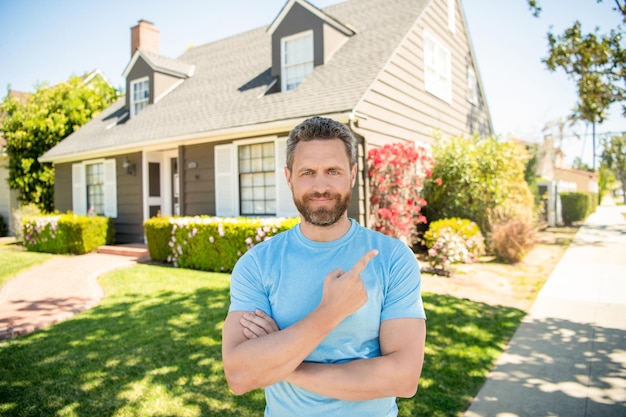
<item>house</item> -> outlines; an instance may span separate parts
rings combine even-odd
[[[333,118],[349,126],[360,141],[359,171],[349,215],[365,225],[370,222],[366,162],[367,149],[392,142],[407,141],[429,147],[436,132],[444,136],[492,133],[492,125],[460,0],[351,0],[321,9],[304,0],[288,0],[269,25],[188,50],[175,60],[159,55],[159,29],[143,19],[131,29],[131,59],[124,72],[127,95],[39,158],[55,165],[55,208],[85,214],[89,209],[114,218],[117,243],[140,242],[144,240],[143,221],[155,215],[292,216],[297,213],[284,177],[286,136],[293,127],[310,116],[319,115]]]

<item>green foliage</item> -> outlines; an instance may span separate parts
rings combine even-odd
[[[556,35],[551,32],[547,34],[549,47],[548,56],[542,60],[550,71],[561,69],[576,83],[579,99],[571,117],[575,120],[582,120],[593,123],[597,122],[602,123],[611,104],[615,102],[623,102],[626,96],[626,90],[624,86],[625,76],[626,52],[623,48],[622,30],[619,26],[605,34],[601,34],[596,26],[595,33],[583,33],[581,23],[576,21],[560,35]],[[537,0],[528,0],[528,4],[535,16],[539,16],[541,9]],[[616,2],[619,7],[613,8],[626,20],[626,6]],[[626,105],[623,110],[626,114]]]
[[[611,170],[617,178],[622,183],[622,189],[626,191],[626,133],[619,136],[614,136],[609,140],[603,142],[603,151],[601,157],[603,162],[609,170]],[[622,195],[626,204],[626,192]]]
[[[577,192],[564,192],[560,194],[562,210],[562,218],[565,225],[572,225],[574,222],[584,220],[591,210],[592,204],[592,198],[589,193]]]
[[[299,222],[299,218],[282,219],[221,218],[206,216],[190,217],[154,218],[144,222],[150,255],[153,260],[171,262],[177,267],[218,272],[231,271],[237,261],[248,249],[278,233],[289,229]]]
[[[439,268],[445,270],[455,263],[470,263],[474,262],[485,253],[484,239],[477,224],[467,219],[454,218],[450,219],[442,219],[430,223],[429,228],[424,235],[423,241],[428,250],[429,261],[434,268]]]
[[[33,216],[23,220],[23,226],[24,244],[29,251],[63,254],[82,254],[90,252],[105,244],[110,244],[114,235],[112,218],[104,217],[91,217],[66,214],[62,215]]]
[[[0,214],[0,237],[6,236],[8,231],[7,224],[6,226],[5,220],[2,214]]]
[[[535,217],[534,198],[524,177],[528,153],[521,145],[510,142],[499,142],[495,137],[459,137],[438,141],[433,148],[435,164],[431,178],[425,185],[424,197],[428,204],[425,208],[427,218],[431,221],[447,218],[465,218],[477,223],[483,234],[487,234],[491,227],[491,217],[496,210],[508,216],[522,218],[532,223]],[[431,179],[442,179],[440,185]]]
[[[81,77],[72,77],[68,81],[52,87],[42,86],[22,100],[9,94],[0,105],[0,113],[6,114],[0,128],[7,142],[6,149],[9,159],[9,186],[19,191],[19,198],[21,202],[37,204],[44,212],[53,212],[53,202],[54,170],[52,164],[39,162],[38,158],[67,136],[74,132],[117,99],[117,92],[102,79],[97,77],[86,85]]]
[[[467,219],[457,218],[450,218],[448,219],[443,219],[431,222],[427,231],[423,237],[423,241],[426,247],[430,249],[439,236],[442,229],[451,229],[453,233],[458,234],[466,240],[467,240],[477,235],[482,235],[476,223],[473,222]]]
[[[171,238],[173,225],[169,217],[154,217],[144,222],[144,228],[147,241],[147,246],[151,259],[158,262],[166,262],[168,257],[171,256],[172,250],[168,244]]]

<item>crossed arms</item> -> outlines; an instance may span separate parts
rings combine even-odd
[[[407,318],[387,320],[381,323],[379,339],[382,356],[337,364],[308,363],[303,361],[343,319],[357,311],[368,299],[360,273],[378,252],[370,251],[361,258],[352,269],[346,272],[335,270],[325,277],[322,299],[318,307],[302,320],[280,331],[270,317],[261,312],[234,311],[229,313],[224,324],[222,354],[227,381],[234,393],[240,394],[284,380],[307,390],[330,397],[353,401],[395,396],[410,397],[415,394],[423,363],[426,328],[424,319]]]

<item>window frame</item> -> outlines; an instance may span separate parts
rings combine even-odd
[[[447,9],[448,7],[448,14],[447,18],[448,28],[451,33],[454,34],[456,33],[456,0],[448,0]]]
[[[86,216],[89,212],[88,202],[87,165],[103,164],[103,194],[104,216],[114,218],[118,218],[117,195],[117,166],[115,158],[103,158],[99,159],[87,160],[72,164],[72,174],[71,178],[72,194],[72,211],[77,214]]]
[[[423,38],[424,50],[424,82],[425,90],[444,101],[451,104],[452,100],[452,73],[451,52],[439,39],[425,29]],[[428,47],[430,42],[432,49]]]
[[[150,78],[147,76],[130,81],[130,116],[131,118],[135,116],[149,105],[150,99]],[[140,84],[145,84],[146,87],[145,92],[145,97],[141,100],[136,100],[135,96],[134,87]],[[141,107],[137,111],[136,106],[141,104]]]
[[[236,173],[239,198],[239,206],[238,210],[240,215],[249,217],[256,216],[275,216],[277,212],[277,194],[276,173],[277,169],[276,146],[275,141],[271,140],[265,140],[251,143],[236,143],[236,149],[237,169]],[[242,175],[263,174],[263,190],[264,198],[257,198],[258,187],[254,183],[250,186],[244,186]],[[261,158],[247,158],[250,165],[250,170],[246,170],[242,169],[242,163],[247,160],[242,160],[242,150],[246,147],[261,146]],[[266,157],[264,153],[266,149],[271,149],[271,153],[272,165],[271,169],[265,169]],[[252,170],[253,159],[259,159],[262,166],[262,170]],[[257,201],[264,201],[265,209],[261,212],[257,212],[255,209]],[[251,213],[244,209],[244,197],[246,202],[251,202],[252,208]],[[244,188],[249,188],[252,193],[252,198],[245,198]],[[273,198],[268,198],[268,187],[273,187]],[[268,209],[268,202],[273,202],[273,211]],[[268,185],[267,181],[271,177],[273,184]]]
[[[314,35],[313,30],[308,30],[281,38],[281,48],[280,52],[281,68],[281,90],[282,92],[295,90],[314,69],[315,48],[314,41]],[[304,57],[307,58],[294,63],[287,64],[286,61],[287,44],[298,40],[305,37],[310,38],[310,56]],[[305,75],[301,77],[294,83],[288,83],[288,72],[301,66],[305,66],[304,70]],[[290,89],[289,87],[293,85]]]
[[[475,106],[478,105],[478,96],[479,98],[478,89],[478,82],[476,73],[474,69],[470,66],[468,66],[467,71],[467,98],[468,102]]]

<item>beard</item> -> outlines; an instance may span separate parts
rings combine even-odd
[[[346,212],[350,202],[352,194],[351,191],[344,195],[337,193],[313,193],[306,195],[301,199],[293,198],[294,202],[299,212],[305,221],[316,226],[330,226],[336,223],[343,215]],[[332,198],[335,204],[329,208],[322,207],[315,209],[311,208],[310,200],[316,198]]]

